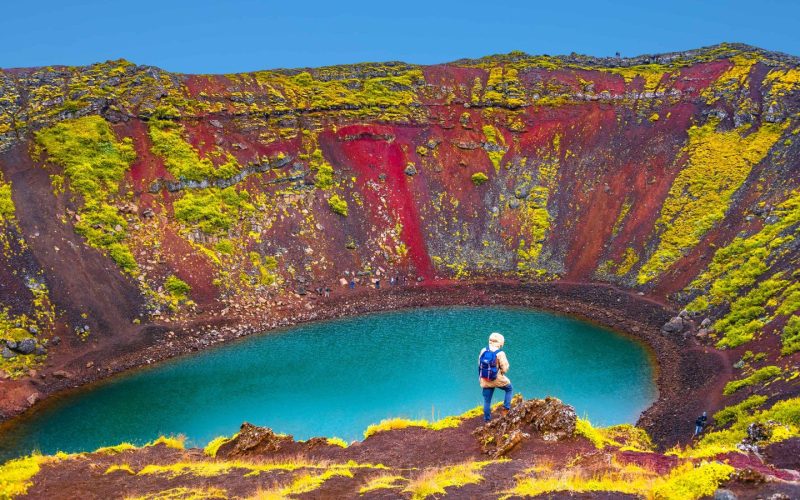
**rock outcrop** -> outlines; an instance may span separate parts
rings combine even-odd
[[[574,436],[577,418],[574,408],[553,397],[523,401],[518,394],[512,401],[512,408],[508,413],[492,420],[477,429],[473,433],[479,441],[482,451],[493,458],[498,458],[506,455],[524,440],[530,438],[532,434],[538,434],[544,441],[556,441]]]

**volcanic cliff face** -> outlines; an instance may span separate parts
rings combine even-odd
[[[224,75],[182,75],[119,60],[87,66],[0,70],[0,297],[0,339],[7,339],[0,367],[11,377],[24,377],[58,353],[73,361],[88,353],[137,349],[172,325],[249,313],[268,318],[287,310],[308,311],[319,287],[343,294],[352,279],[358,289],[380,278],[382,286],[482,279],[609,283],[689,312],[666,329],[679,332],[706,318],[699,333],[710,346],[756,351],[741,366],[772,370],[759,382],[785,377],[781,398],[798,392],[790,381],[800,345],[797,229],[800,218],[800,74],[797,58],[739,45],[722,45],[689,52],[624,59],[533,56],[517,53],[431,66],[390,63]]]

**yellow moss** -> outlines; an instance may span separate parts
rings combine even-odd
[[[477,172],[473,174],[472,173],[471,180],[472,182],[475,186],[479,186],[483,184],[489,180],[488,176],[482,172]]]
[[[216,169],[209,158],[200,158],[198,152],[183,138],[184,128],[181,124],[169,120],[159,119],[151,119],[149,123],[149,133],[152,144],[152,152],[163,159],[166,169],[172,174],[175,179],[200,181],[214,177]]]
[[[787,322],[781,334],[782,347],[781,354],[785,356],[792,354],[800,350],[800,316],[794,314]]]
[[[0,466],[0,499],[4,500],[13,498],[17,496],[24,495],[33,483],[32,480],[39,471],[41,465],[56,461],[56,458],[35,454],[30,456],[9,461]]]
[[[638,284],[645,284],[659,276],[699,243],[703,236],[725,216],[732,195],[738,190],[749,174],[753,166],[763,159],[784,130],[785,125],[766,124],[742,138],[742,133],[747,132],[747,125],[731,131],[716,131],[717,122],[712,120],[701,127],[692,127],[689,131],[689,139],[684,151],[688,159],[687,164],[676,178],[662,207],[660,216],[656,224],[656,231],[660,233],[659,243],[654,253],[641,268],[638,275]]]
[[[626,218],[629,213],[632,206],[632,202],[630,200],[626,199],[623,204],[612,229],[612,235],[617,236]]]
[[[770,86],[770,90],[769,93],[779,96],[792,92],[800,88],[800,70],[796,68],[787,68],[789,69],[778,70],[780,69],[771,70],[764,79],[764,83]]]
[[[249,193],[245,190],[237,191],[234,186],[223,189],[211,188],[195,191],[186,191],[181,198],[175,201],[173,205],[176,219],[184,223],[189,230],[196,229],[208,234],[217,235],[226,234],[242,216],[252,213],[255,209],[251,202]]]
[[[595,428],[588,419],[578,418],[576,422],[576,427],[575,434],[589,439],[599,450],[609,446],[628,450],[632,450],[645,452],[653,450],[653,444],[646,431],[628,424],[624,424],[603,428]]]
[[[606,68],[604,71],[620,75],[625,79],[626,83],[630,83],[640,79],[643,81],[643,91],[650,92],[655,91],[664,76],[669,75],[672,69],[666,66],[658,64],[647,64],[635,66],[614,68]]]
[[[748,86],[747,80],[751,72],[752,67],[758,60],[749,54],[739,55],[729,58],[733,65],[720,76],[715,83],[702,91],[701,94],[709,104],[717,100],[719,95],[728,94]]]
[[[4,181],[2,172],[0,172],[0,226],[15,221],[15,207],[11,195],[11,183]]]
[[[130,137],[119,142],[107,121],[99,116],[92,115],[72,120],[67,120],[36,132],[35,140],[47,153],[50,161],[64,167],[64,172],[69,180],[71,189],[82,196],[83,202],[78,211],[79,219],[75,224],[75,230],[84,237],[89,245],[106,250],[112,259],[126,272],[134,274],[138,266],[126,243],[128,222],[111,203],[118,194],[120,183],[135,157],[135,152]]]
[[[520,273],[540,276],[544,275],[546,271],[537,267],[545,238],[550,228],[552,218],[547,208],[549,202],[551,191],[555,189],[559,164],[561,136],[557,134],[553,137],[552,149],[547,148],[539,152],[539,161],[536,185],[531,189],[530,193],[521,208],[521,236],[517,252],[518,259],[517,268]]]
[[[496,173],[500,171],[500,164],[508,149],[506,146],[504,137],[498,129],[492,125],[487,124],[482,127],[483,132],[486,138],[486,142],[489,146],[487,153]]]
[[[755,287],[748,292],[731,303],[730,311],[713,324],[713,329],[722,336],[716,345],[721,348],[731,348],[736,347],[752,340],[759,331],[774,318],[774,314],[767,313],[767,309],[774,307],[773,303],[778,295],[792,289],[788,280],[779,279],[783,273],[778,273],[762,281]]]
[[[501,105],[514,108],[525,105],[525,90],[518,77],[518,73],[517,69],[511,66],[498,66],[490,67],[487,83],[483,97],[483,101],[489,104],[497,105]]]
[[[766,366],[755,371],[749,376],[742,379],[731,381],[727,383],[723,391],[723,395],[730,395],[744,387],[762,383],[768,380],[776,377],[781,374],[781,369],[776,366]]]
[[[328,200],[328,204],[330,208],[333,212],[345,217],[348,215],[348,205],[346,201],[336,194],[333,194]]]
[[[730,300],[738,294],[739,290],[753,285],[759,277],[769,270],[768,262],[786,252],[785,248],[795,240],[790,233],[792,227],[800,223],[800,192],[794,190],[785,200],[777,205],[772,213],[776,220],[771,224],[764,225],[762,229],[750,236],[736,238],[726,246],[716,251],[712,261],[698,278],[689,286],[689,290],[710,286],[706,295],[701,295],[686,307],[691,310],[704,310],[709,304],[718,305]]]
[[[713,419],[716,426],[723,426],[729,423],[737,421],[742,418],[745,418],[750,412],[763,404],[767,400],[767,396],[757,395],[752,395],[740,403],[726,407],[714,414]]]

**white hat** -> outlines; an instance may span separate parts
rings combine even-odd
[[[492,332],[489,337],[489,341],[490,343],[494,343],[501,347],[504,345],[504,336],[501,334],[497,332]]]

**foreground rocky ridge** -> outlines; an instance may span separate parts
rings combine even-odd
[[[164,438],[140,448],[125,444],[79,455],[37,456],[5,464],[0,481],[7,493],[24,498],[117,498],[123,491],[126,498],[479,498],[515,498],[526,497],[569,498],[578,493],[583,498],[660,498],[685,500],[713,495],[728,498],[795,498],[800,492],[798,464],[775,458],[775,446],[784,447],[776,454],[785,457],[785,451],[800,449],[800,438],[770,445],[770,435],[748,432],[741,449],[759,450],[763,457],[738,451],[699,458],[691,456],[703,447],[677,448],[666,454],[654,452],[645,432],[628,425],[599,429],[576,417],[574,409],[554,398],[524,401],[517,395],[507,416],[496,415],[490,424],[482,424],[481,408],[436,422],[391,419],[366,429],[365,440],[347,445],[341,441],[317,438],[303,442],[246,423],[234,437],[214,439],[205,449],[184,449],[180,440]]]
[[[624,59],[534,56],[518,53],[427,67],[393,63],[219,75],[179,75],[118,60],[81,68],[56,67],[0,70],[0,418],[16,415],[50,393],[125,369],[256,331],[342,313],[434,303],[437,292],[454,295],[486,280],[512,288],[531,297],[529,304],[604,319],[609,310],[546,300],[575,284],[614,286],[613,296],[660,304],[662,312],[614,326],[633,335],[663,327],[663,332],[647,336],[667,370],[659,375],[662,394],[691,394],[690,409],[664,402],[643,416],[642,424],[662,448],[675,444],[697,409],[729,410],[716,425],[721,429],[800,394],[800,291],[797,234],[800,223],[800,81],[797,58],[730,43],[689,52]],[[480,293],[464,295],[481,304]]]

